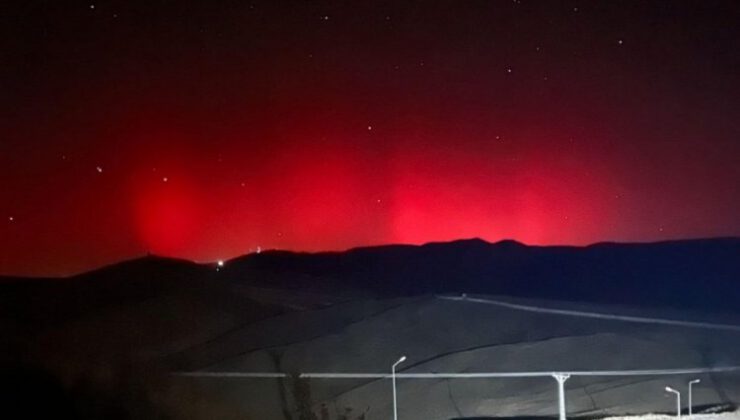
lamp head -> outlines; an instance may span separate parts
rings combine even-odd
[[[405,361],[406,360],[406,356],[404,355],[405,356],[401,356],[396,363],[401,363]]]
[[[695,379],[693,380],[692,380],[688,383],[695,384],[700,383],[701,381],[701,379]]]
[[[668,386],[666,386],[665,389],[667,392],[670,392],[676,393],[679,392],[674,389]]]

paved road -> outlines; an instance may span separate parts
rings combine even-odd
[[[539,313],[566,316],[611,320],[627,322],[665,325],[694,328],[740,332],[740,326],[736,325],[702,322],[674,320],[669,319],[645,317],[611,314],[573,310],[549,308],[530,305],[517,304],[503,301],[484,298],[479,298],[464,296],[447,296],[441,295],[436,298],[445,300],[493,305],[510,309]]]

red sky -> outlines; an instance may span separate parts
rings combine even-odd
[[[732,2],[594,4],[590,2],[470,2],[345,5],[328,3],[277,5],[267,2],[222,4],[110,1],[38,7],[11,4],[5,38],[16,40],[5,49],[0,106],[4,131],[0,146],[0,274],[64,275],[149,252],[205,261],[232,257],[257,249],[331,250],[384,243],[419,243],[477,236],[492,241],[511,238],[530,244],[586,244],[601,241],[641,241],[740,234],[739,103],[737,5]]]

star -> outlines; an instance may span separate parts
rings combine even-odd
[[[321,18],[321,20],[327,21],[329,20],[329,16],[327,15],[323,15]]]
[[[162,180],[164,182],[168,182],[168,177],[163,177]]]
[[[11,223],[12,222],[15,220],[13,216],[9,216],[8,219]]]
[[[508,68],[506,69],[507,73],[512,73],[512,69],[510,68]]]
[[[618,42],[619,45],[623,45],[623,40],[621,39],[619,39]]]
[[[97,165],[96,170],[98,173],[102,173],[103,172],[103,168],[100,166],[98,166]]]
[[[368,125],[367,128],[368,131],[371,131],[372,130],[372,126],[370,125]]]
[[[95,5],[94,4],[90,4],[89,8],[92,10],[96,9],[95,8]]]

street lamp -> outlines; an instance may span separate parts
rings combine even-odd
[[[668,392],[673,393],[676,395],[677,401],[677,418],[680,419],[681,417],[681,405],[680,392],[670,387],[666,386],[665,389]]]
[[[688,416],[692,416],[692,386],[701,382],[701,380],[699,379],[695,379],[688,382]]]
[[[393,398],[393,412],[394,416],[393,419],[396,420],[398,419],[397,406],[397,402],[396,379],[396,366],[398,365],[406,360],[406,356],[404,355],[399,358],[392,366],[392,376]]]

